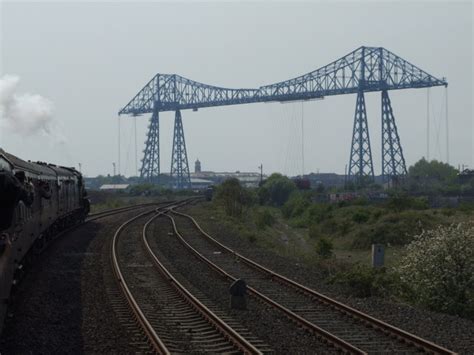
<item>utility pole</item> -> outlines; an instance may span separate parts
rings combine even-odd
[[[118,118],[118,172],[120,176],[120,171],[121,153],[121,134],[120,119],[120,115]],[[115,171],[115,162],[114,164],[114,171]],[[115,176],[115,172],[114,172],[114,176]]]
[[[429,163],[430,159],[430,106],[430,88],[428,88],[427,91],[427,113],[426,130],[427,134],[426,139],[426,159]]]
[[[135,144],[135,173],[137,177],[138,175],[138,161],[137,144],[137,116],[134,116],[134,126]]]
[[[302,143],[301,148],[302,166],[302,179],[304,176],[304,153],[304,101],[302,101],[301,104],[301,135]]]
[[[114,162],[112,163],[113,167],[113,176],[116,176],[116,163]]]
[[[263,164],[262,164],[258,167],[260,170],[260,185],[262,184],[263,180]]]

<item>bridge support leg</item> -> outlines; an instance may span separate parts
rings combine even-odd
[[[365,100],[363,91],[359,91],[357,95],[356,107],[355,111],[353,131],[349,167],[348,174],[350,179],[354,178],[359,185],[373,181],[374,177],[374,173],[367,120]]]
[[[390,181],[399,177],[407,174],[406,166],[402,148],[400,143],[400,139],[398,133],[388,93],[385,89],[381,92],[382,118],[382,174],[385,181]]]
[[[157,110],[152,115],[148,129],[146,144],[144,152],[144,156],[142,160],[142,165],[140,171],[140,177],[148,182],[152,182],[156,183],[159,179],[160,169],[160,160],[159,137],[159,114]]]
[[[174,181],[172,183],[174,187],[178,189],[182,189],[191,188],[190,172],[189,169],[186,149],[184,133],[182,122],[181,114],[180,110],[176,110],[175,117],[174,131],[173,144],[171,164],[171,177]]]

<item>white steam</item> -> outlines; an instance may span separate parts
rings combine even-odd
[[[0,78],[0,124],[7,130],[13,133],[23,136],[30,136],[36,134],[44,134],[49,136],[60,142],[65,140],[60,132],[57,125],[53,118],[54,106],[50,100],[39,95],[26,93],[22,94],[17,94],[17,87],[20,80],[18,76],[10,75],[6,75]]]

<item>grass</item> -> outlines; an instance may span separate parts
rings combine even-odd
[[[191,208],[191,213],[196,216],[205,229],[213,230],[217,220],[224,231],[229,231],[238,238],[244,239],[250,243],[296,261],[311,265],[320,265],[322,259],[317,255],[316,246],[319,238],[326,238],[333,243],[333,261],[349,264],[359,263],[367,266],[371,266],[371,243],[380,242],[385,245],[385,266],[390,268],[396,265],[404,253],[404,245],[408,243],[414,235],[435,227],[440,224],[447,225],[472,219],[472,213],[454,209],[448,210],[435,210],[431,209],[396,211],[377,206],[353,206],[339,207],[327,204],[310,204],[301,209],[299,215],[288,218],[284,217],[281,209],[267,206],[255,206],[245,209],[241,218],[228,217],[219,205],[207,202]],[[308,225],[314,226],[313,231]]]

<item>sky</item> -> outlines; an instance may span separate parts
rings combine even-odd
[[[230,88],[255,87],[291,78],[319,68],[363,45],[384,47],[436,77],[447,77],[448,88],[396,90],[389,93],[407,165],[411,165],[427,154],[427,105],[430,112],[430,159],[447,160],[445,109],[448,94],[449,162],[455,166],[462,164],[474,168],[473,81],[473,2],[437,1],[373,1],[193,2],[33,2],[1,1],[0,6],[0,77],[8,79],[17,94],[10,94],[10,111],[20,112],[26,120],[38,120],[34,128],[12,127],[17,121],[0,124],[0,147],[26,160],[41,160],[78,168],[79,162],[85,175],[112,174],[114,161],[123,175],[134,175],[140,166],[149,116],[120,117],[120,162],[118,155],[118,111],[157,73],[177,74],[203,83]],[[190,170],[194,171],[194,161],[199,158],[203,170],[222,171],[258,171],[258,165],[263,164],[264,173],[279,172],[290,175],[313,172],[330,172],[343,173],[349,160],[356,95],[341,95],[303,103],[263,103],[182,111],[183,123]],[[381,120],[380,93],[370,93],[365,95],[375,173],[381,172]],[[160,114],[161,172],[170,172],[174,112]],[[137,147],[135,151],[135,122],[137,127]]]

